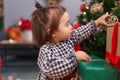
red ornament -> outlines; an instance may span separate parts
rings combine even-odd
[[[31,30],[32,26],[30,20],[22,18],[21,17],[19,23],[18,21],[18,26],[19,26],[21,30]]]
[[[2,80],[2,74],[0,72],[0,80]]]
[[[86,6],[86,4],[84,2],[80,7],[80,11],[83,12],[84,12],[84,10]]]
[[[6,31],[8,33],[9,33],[11,28],[10,27],[6,28],[5,32]]]
[[[76,29],[81,26],[80,25],[78,22],[73,25],[73,29]]]
[[[0,69],[2,66],[2,60],[0,56]]]
[[[80,44],[76,44],[74,47],[75,51],[79,51],[83,49],[82,48]],[[76,28],[80,27],[80,22],[79,24],[77,20],[73,26],[73,29],[78,29]]]

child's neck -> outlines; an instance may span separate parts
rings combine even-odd
[[[52,43],[57,44],[61,43],[59,42],[61,41],[57,38],[54,38],[52,41]]]
[[[57,45],[61,42],[54,42],[50,41],[52,42],[47,42],[54,45]]]

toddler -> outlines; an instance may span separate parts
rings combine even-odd
[[[37,80],[64,80],[67,78],[74,78],[77,71],[77,62],[81,60],[83,60],[90,61],[91,59],[85,52],[81,51],[79,51],[75,52],[74,47],[74,45],[79,43],[87,38],[89,38],[90,35],[95,33],[97,31],[96,27],[100,25],[103,25],[108,26],[108,25],[105,21],[106,18],[110,16],[107,14],[104,15],[97,19],[97,20],[89,22],[89,23],[74,30],[70,24],[70,20],[69,15],[65,8],[61,6],[55,6],[49,5],[45,7],[41,6],[37,1],[35,5],[36,9],[32,14],[32,20],[31,18],[32,23],[32,26],[33,36],[36,42],[40,49],[39,52],[38,61],[38,65],[40,69],[39,74]]]

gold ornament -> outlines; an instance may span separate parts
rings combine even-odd
[[[91,13],[95,13],[98,12],[103,13],[104,9],[103,6],[103,2],[99,3],[96,3],[91,6],[90,11]]]
[[[118,17],[114,15],[111,15],[111,17],[108,17],[106,20],[107,23],[111,26],[115,24],[115,23],[119,21]]]
[[[116,0],[118,1],[115,1],[115,5],[116,7],[120,7],[120,0]]]

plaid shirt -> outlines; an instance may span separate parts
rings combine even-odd
[[[80,27],[74,30],[73,31],[71,36],[70,39],[67,40],[59,43],[60,44],[49,43],[49,42],[44,45],[40,48],[38,59],[38,65],[40,69],[39,76],[38,74],[38,79],[36,80],[64,80],[61,78],[63,78],[73,73],[77,67],[77,62],[76,58],[74,54],[75,53],[74,46],[75,44],[80,42],[87,38],[92,34],[94,34],[95,31],[96,33],[96,26],[94,22],[93,21],[91,22],[86,25]]]

